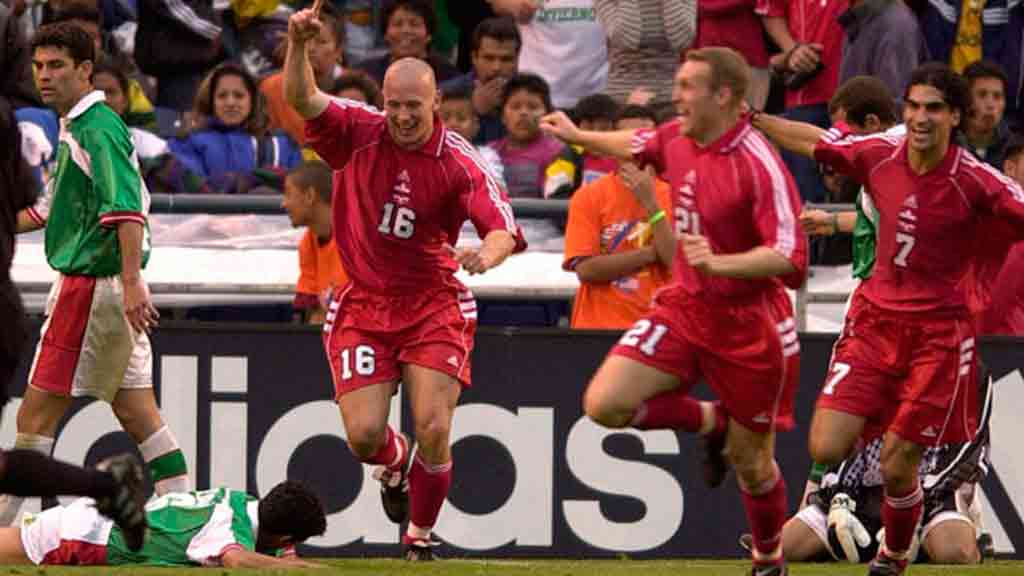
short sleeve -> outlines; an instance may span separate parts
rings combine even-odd
[[[129,221],[145,225],[148,206],[143,206],[143,194],[145,190],[134,154],[133,144],[126,130],[118,132],[102,129],[88,130],[83,136],[83,146],[89,157],[91,175],[95,192],[99,199],[100,224],[105,227],[116,227],[119,223]]]
[[[383,113],[372,107],[356,101],[341,98],[333,98],[320,115],[306,121],[305,128],[306,143],[333,169],[338,170],[344,168],[353,152],[369,141],[369,132],[364,127],[377,125],[383,117]]]
[[[246,513],[246,498],[244,494],[231,491],[227,500],[217,504],[206,524],[191,540],[186,550],[188,559],[200,565],[209,566],[219,565],[222,555],[231,549],[240,548],[250,551],[254,550],[255,536],[251,522]]]
[[[838,173],[854,178],[859,183],[865,183],[870,170],[867,164],[864,154],[865,149],[875,146],[882,146],[886,144],[884,135],[875,135],[859,137],[851,133],[848,126],[842,123],[838,123],[826,132],[814,147],[814,160],[830,167]]]
[[[786,0],[755,0],[755,6],[754,10],[757,15],[764,17],[785,17],[787,13],[786,6]]]
[[[982,201],[987,211],[1013,224],[1012,229],[1014,236],[1018,241],[1024,239],[1024,191],[1018,183],[990,166],[976,159],[967,152],[962,151],[966,167],[977,179],[981,192]]]
[[[800,227],[798,216],[801,210],[800,198],[794,179],[779,157],[766,141],[759,138],[753,146],[761,148],[753,157],[753,170],[751,177],[754,181],[753,185],[755,222],[763,246],[767,246],[787,259],[795,268],[794,272],[779,279],[792,290],[799,288],[805,280],[808,267],[807,238]]]
[[[506,190],[499,185],[483,159],[469,143],[456,134],[448,132],[447,138],[452,138],[450,150],[462,173],[460,197],[464,203],[465,211],[481,238],[494,230],[504,230],[512,234],[516,241],[516,252],[523,251],[527,245],[521,230],[515,220]]]
[[[635,162],[642,167],[648,165],[653,166],[658,174],[662,174],[666,172],[665,147],[669,140],[669,134],[678,134],[678,123],[673,121],[657,129],[640,129],[635,132],[631,142],[631,152]]]
[[[565,233],[564,252],[562,268],[567,271],[574,271],[577,264],[584,258],[600,254],[601,226],[599,204],[596,200],[602,187],[608,184],[607,180],[615,176],[608,175],[590,184],[582,186],[572,197],[569,204],[568,219]]]

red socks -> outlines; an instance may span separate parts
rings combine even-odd
[[[724,433],[728,417],[720,403],[703,402],[696,400],[680,389],[660,394],[644,402],[635,413],[631,426],[641,430],[666,429],[677,429],[692,433],[716,435],[720,433]],[[707,416],[713,412],[713,421]]]
[[[923,492],[919,483],[915,481],[915,486],[911,491],[903,494],[893,493],[886,490],[881,512],[882,521],[885,528],[885,540],[884,545],[887,555],[895,559],[901,559],[901,555],[905,554],[910,547],[923,510]]]
[[[396,434],[389,426],[386,430],[387,435],[385,442],[379,450],[373,455],[363,462],[370,464],[381,465],[393,470],[400,469],[408,457],[409,448],[405,437],[400,434]]]
[[[782,529],[786,520],[787,498],[785,481],[775,464],[774,480],[767,482],[764,487],[766,490],[758,494],[751,494],[741,486],[740,491],[747,515],[753,538],[754,560],[755,564],[774,564],[781,563],[783,559],[781,545]]]
[[[409,525],[406,537],[413,539],[427,539],[437,519],[441,508],[447,497],[452,482],[452,461],[434,466],[424,463],[418,455],[413,461],[409,475],[410,508]]]

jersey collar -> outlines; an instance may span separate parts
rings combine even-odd
[[[923,175],[934,174],[946,175],[950,176],[954,175],[960,166],[961,152],[963,148],[957,144],[951,139],[946,153],[941,162],[934,168]],[[904,137],[903,141],[900,147],[896,152],[898,160],[909,167],[909,148],[908,137]]]
[[[747,116],[741,116],[734,126],[733,126],[713,142],[704,147],[696,146],[696,150],[701,150],[705,152],[715,152],[722,155],[728,154],[738,147],[740,143],[752,128],[751,127]]]
[[[70,120],[73,120],[82,114],[95,104],[101,102],[105,102],[105,95],[104,91],[94,90],[87,94],[76,103],[68,113],[66,117]]]

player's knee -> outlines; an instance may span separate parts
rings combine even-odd
[[[621,428],[627,426],[630,422],[632,418],[632,413],[628,413],[618,409],[608,396],[597,391],[592,386],[587,389],[583,399],[583,409],[587,416],[596,423],[609,428]]]
[[[774,463],[769,451],[756,449],[752,447],[730,447],[726,454],[731,465],[735,471],[739,482],[748,492],[761,493],[763,487],[775,477]]]
[[[424,418],[416,420],[415,425],[416,440],[422,448],[427,450],[447,446],[450,432],[450,422],[446,415],[438,413],[429,415]]]
[[[836,465],[844,460],[847,452],[846,447],[840,445],[832,438],[819,434],[812,434],[809,439],[809,452],[812,460],[817,463],[829,466]]]
[[[944,542],[935,550],[930,551],[931,562],[935,564],[964,565],[977,564],[980,560],[980,555],[978,551],[976,543],[972,540],[963,540],[959,541],[953,540]]]
[[[889,447],[883,450],[880,460],[880,470],[887,487],[891,488],[898,488],[902,491],[911,488],[917,478],[918,458],[916,458],[917,452],[914,446],[900,443],[901,445]]]
[[[347,442],[350,450],[358,459],[365,460],[374,456],[382,447],[386,439],[386,432],[384,427],[362,424],[358,424],[346,426]]]

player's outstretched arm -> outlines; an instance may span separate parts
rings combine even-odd
[[[781,147],[798,154],[813,159],[815,147],[826,131],[820,127],[807,123],[793,121],[777,116],[761,113],[755,113],[752,118],[752,125]]]
[[[317,87],[313,70],[307,56],[307,43],[318,36],[322,25],[319,19],[320,6],[323,0],[316,0],[312,8],[299,11],[291,16],[288,23],[288,42],[284,68],[283,84],[286,101],[305,119],[311,119],[320,115],[329,106],[330,98]]]
[[[855,228],[857,215],[856,211],[828,212],[817,209],[806,210],[800,214],[800,224],[805,233],[809,235],[827,236],[839,233],[851,233]]]
[[[41,228],[45,225],[32,217],[29,209],[23,209],[16,214],[16,233],[18,234],[30,232]]]
[[[293,567],[316,568],[322,567],[321,565],[306,561],[294,556],[288,556],[279,558],[267,555],[237,547],[227,551],[221,557],[221,562],[224,568],[286,568]]]
[[[626,130],[606,132],[580,130],[564,112],[558,111],[541,117],[540,122],[541,130],[567,143],[580,145],[590,152],[615,157],[624,161],[633,160],[633,141],[636,130]]]
[[[514,236],[505,230],[491,230],[484,238],[481,245],[478,249],[463,248],[459,249],[452,249],[455,260],[470,274],[479,274],[501,264],[515,250],[516,240]]]
[[[707,275],[744,279],[754,279],[788,275],[796,272],[796,267],[790,260],[775,250],[766,246],[759,246],[742,253],[730,254],[714,254],[706,237],[683,233],[681,240],[687,261],[692,266]]]

